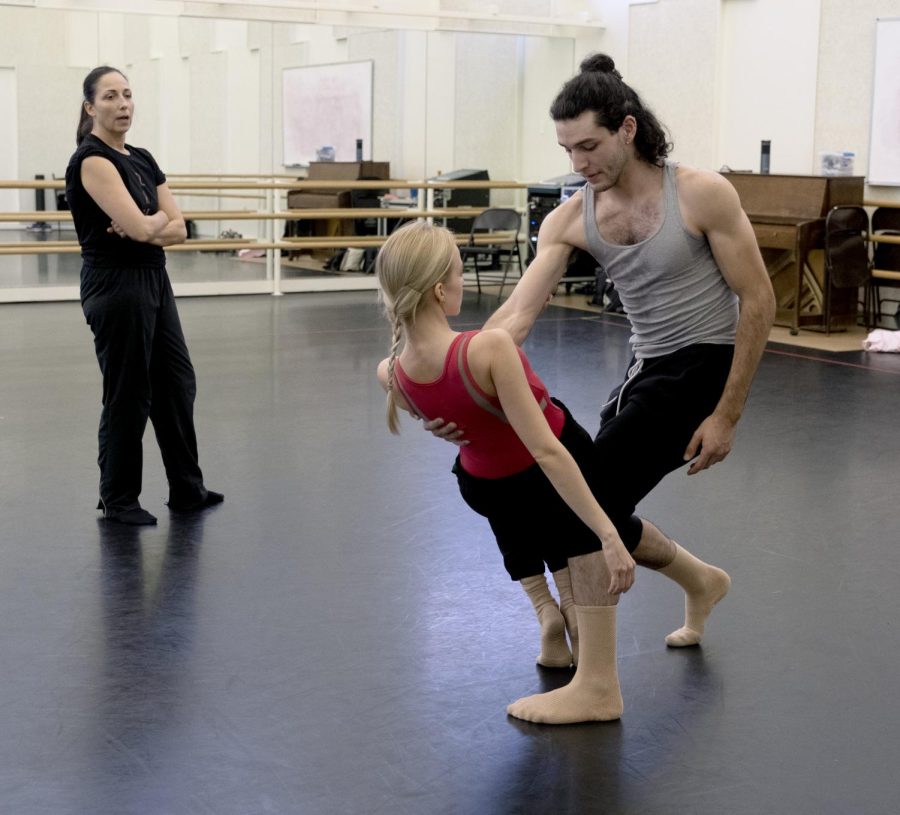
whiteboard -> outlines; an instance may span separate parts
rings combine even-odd
[[[306,165],[316,160],[316,151],[324,146],[334,147],[336,161],[356,161],[356,139],[363,139],[364,158],[371,156],[373,90],[373,61],[364,61],[338,64],[289,68],[283,70],[283,162],[285,166]]]
[[[876,20],[876,42],[869,161],[867,179],[869,185],[900,185],[900,18]]]

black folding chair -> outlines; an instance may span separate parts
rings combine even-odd
[[[866,327],[870,326],[870,315],[872,311],[871,262],[868,250],[869,219],[866,210],[859,206],[838,206],[831,209],[826,217],[824,250],[825,260],[824,301],[825,332],[830,334],[834,316],[836,290],[853,289],[852,321],[856,324],[859,305],[859,289],[863,288],[863,319]]]
[[[873,325],[883,314],[882,303],[889,302],[900,304],[900,294],[886,297],[881,294],[883,289],[897,291],[900,287],[900,244],[881,242],[874,242],[872,281]],[[873,212],[871,222],[873,236],[883,236],[900,238],[900,208],[886,207],[879,207]]]
[[[481,293],[481,276],[487,274],[486,280],[493,283],[499,277],[500,286],[497,299],[501,297],[513,259],[517,263],[520,278],[523,271],[522,261],[519,246],[519,234],[521,226],[521,216],[515,209],[505,208],[489,208],[476,217],[473,222],[468,243],[459,248],[465,267],[475,272],[477,292]],[[492,243],[488,238],[493,235],[497,237],[497,243]],[[511,241],[509,235],[510,231],[513,235]],[[496,233],[504,233],[502,237]]]

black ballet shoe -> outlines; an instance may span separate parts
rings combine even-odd
[[[139,506],[135,508],[112,512],[104,515],[105,519],[109,521],[134,526],[157,525],[157,518]]]
[[[205,498],[192,504],[184,504],[170,500],[167,505],[170,510],[180,512],[191,512],[205,509],[224,502],[224,494],[209,490]]]

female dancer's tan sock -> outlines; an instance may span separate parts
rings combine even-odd
[[[685,622],[683,627],[669,634],[666,638],[666,643],[672,647],[683,647],[699,644],[702,639],[705,623],[713,608],[727,593],[731,584],[731,579],[725,571],[700,560],[675,543],[676,553],[672,562],[658,571],[678,583],[685,590]]]
[[[574,677],[568,685],[550,692],[522,698],[508,706],[507,712],[514,717],[533,722],[549,724],[564,724],[591,721],[608,721],[620,718],[623,711],[623,703],[617,674],[616,655],[616,606],[576,606],[581,641],[580,661]]]
[[[578,627],[569,569],[566,567],[552,573],[559,598],[559,608],[564,616],[574,664],[578,665]]]
[[[519,581],[533,604],[541,629],[541,650],[536,662],[544,667],[559,668],[568,668],[572,663],[572,656],[566,643],[565,632],[565,620],[549,590],[545,576],[541,574],[525,578]]]

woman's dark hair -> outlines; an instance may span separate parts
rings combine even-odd
[[[650,164],[660,165],[667,156],[673,145],[667,138],[665,131],[652,112],[645,107],[637,93],[624,82],[612,59],[604,54],[594,54],[585,58],[580,65],[580,73],[566,83],[551,105],[550,114],[554,121],[574,119],[589,110],[594,112],[597,125],[614,132],[620,128],[626,116],[631,115],[638,122],[634,142],[639,157]]]
[[[84,102],[94,103],[96,95],[97,85],[100,79],[106,74],[115,72],[126,78],[122,72],[110,66],[105,65],[94,68],[85,78],[83,82],[83,99],[80,111],[80,116],[76,134],[76,144],[80,145],[86,136],[90,133],[93,126],[93,120],[87,113],[84,106]]]

